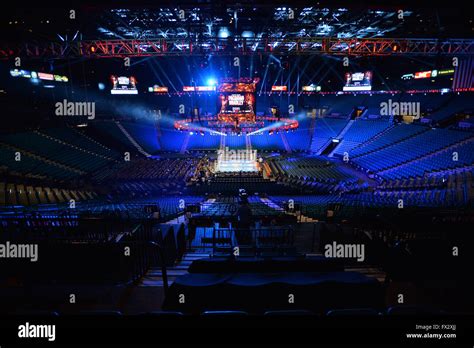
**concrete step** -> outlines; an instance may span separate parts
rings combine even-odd
[[[175,270],[187,270],[189,269],[189,265],[185,265],[183,266],[176,266],[172,268]]]
[[[177,264],[176,266],[190,266],[194,260],[190,261],[183,261]]]
[[[200,256],[184,256],[182,260],[191,260],[191,261],[199,259],[208,257],[209,256],[207,253],[206,255]]]
[[[194,253],[195,252],[191,253],[184,254],[183,258],[190,257],[205,257],[209,256],[209,253],[198,253],[196,252]]]
[[[173,276],[178,276],[189,273],[187,271],[179,270],[167,270],[167,273],[168,277]],[[159,270],[150,270],[146,275],[146,277],[160,277],[162,276],[162,272]]]
[[[159,280],[153,279],[151,280],[145,280],[139,285],[142,287],[163,287],[164,285],[164,284],[163,280]],[[168,280],[168,285],[171,286],[174,280],[174,279],[172,280]]]

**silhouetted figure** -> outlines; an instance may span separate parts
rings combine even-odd
[[[243,199],[240,203],[240,205],[236,213],[237,219],[237,226],[238,230],[236,232],[236,237],[238,245],[245,244],[250,244],[252,240],[251,230],[250,229],[253,222],[253,215],[247,199]]]

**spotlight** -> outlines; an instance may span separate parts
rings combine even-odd
[[[90,48],[90,52],[93,53],[95,53],[97,49],[95,45],[92,45]]]
[[[214,78],[209,78],[207,81],[207,85],[210,86],[216,86],[217,84],[217,80]]]
[[[251,38],[255,37],[255,34],[251,31],[243,31],[242,33],[242,37],[247,38]]]
[[[229,37],[230,35],[230,33],[227,27],[221,27],[218,32],[218,35],[216,35],[220,38],[224,38],[224,39]]]

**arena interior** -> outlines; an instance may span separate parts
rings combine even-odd
[[[167,1],[142,5],[84,3],[72,9],[37,5],[1,12],[0,51],[0,100],[2,112],[0,147],[0,312],[6,316],[101,317],[146,316],[150,318],[204,317],[265,318],[269,316],[319,318],[337,317],[374,318],[405,316],[473,315],[471,275],[474,180],[474,45],[472,12],[460,7],[441,7],[377,1],[362,5],[351,2],[271,2],[239,1]]]

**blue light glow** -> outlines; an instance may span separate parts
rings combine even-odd
[[[214,78],[209,78],[207,81],[207,85],[210,86],[216,86],[217,84],[217,80]]]

